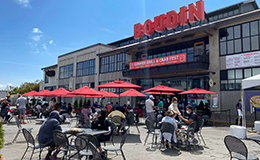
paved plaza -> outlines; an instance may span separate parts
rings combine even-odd
[[[224,159],[229,159],[229,155],[223,141],[224,137],[230,133],[229,127],[219,127],[205,126],[202,131],[203,136],[206,142],[207,146],[205,147],[201,144],[194,149],[190,151],[186,151],[185,149],[178,150],[174,149],[163,149],[159,150],[159,145],[151,147],[152,136],[149,137],[148,142],[144,147],[144,140],[146,136],[146,128],[144,124],[144,118],[139,126],[140,132],[139,135],[135,127],[130,127],[130,133],[127,138],[126,142],[123,148],[127,160],[139,160],[143,159],[156,160],[158,159],[163,160],[167,160],[171,158],[186,160],[207,159],[217,160]],[[26,144],[25,140],[22,133],[19,136],[16,143],[10,144],[17,132],[17,127],[14,123],[9,125],[4,124],[5,136],[5,145],[2,149],[0,153],[3,154],[4,160],[19,160],[25,150]],[[254,141],[243,140],[247,146],[250,153],[260,157],[259,146]],[[36,136],[41,125],[35,122],[37,121],[33,120],[31,122],[26,124],[22,125],[22,127],[33,127],[32,135]],[[122,158],[120,153],[117,157],[114,152],[109,152],[108,155],[109,158],[115,160],[121,160]],[[119,145],[120,140],[122,136],[115,136],[115,145]],[[38,159],[38,151],[34,154],[33,159]],[[30,151],[29,151],[25,158],[25,159],[29,159]],[[46,151],[42,153],[42,158],[46,155]],[[69,124],[63,124],[62,127],[67,127]]]

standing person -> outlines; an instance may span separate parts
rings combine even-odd
[[[159,99],[158,108],[161,113],[163,113],[164,104],[162,98]]]
[[[11,104],[10,94],[7,94],[6,99],[7,103],[8,101],[8,106],[12,105]]]
[[[185,107],[184,103],[180,100],[179,99],[179,103],[178,107],[182,114],[183,116],[185,112]]]
[[[83,119],[84,125],[83,123],[84,127],[89,128],[91,127],[91,124],[89,115],[91,115],[91,113],[90,104],[86,104],[84,108],[83,108],[81,112],[84,116],[84,121]]]
[[[237,104],[236,105],[236,109],[238,107],[242,112],[242,103],[241,105],[242,100],[240,99],[239,99]]]
[[[57,148],[56,152],[52,155],[51,156],[52,151],[54,151],[56,146],[53,140],[52,133],[55,129],[56,130],[62,131],[59,120],[59,111],[55,110],[51,112],[49,116],[46,120],[42,125],[39,131],[38,136],[38,141],[40,145],[44,145],[49,146],[48,152],[45,158],[45,160],[51,160],[56,158],[58,153],[59,153],[60,149],[63,146],[57,146]],[[57,109],[59,108],[59,104],[58,103],[56,107]]]
[[[156,107],[154,105],[153,99],[154,99],[153,95],[151,95],[148,97],[150,98],[145,101],[146,111],[147,117],[151,120],[152,120],[153,123],[155,120],[155,113]]]
[[[25,98],[20,95],[18,95],[18,99],[16,101],[16,105],[19,104],[18,111],[19,109],[20,117],[20,123],[26,124],[25,121],[25,117],[26,109],[27,99]],[[23,115],[23,119],[22,117]]]
[[[240,106],[236,106],[237,111],[237,115],[236,124],[238,125],[242,125],[242,117],[243,115],[241,109],[238,107]]]

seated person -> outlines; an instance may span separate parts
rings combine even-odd
[[[85,128],[90,128],[91,126],[89,114],[90,116],[91,114],[90,104],[86,104],[84,108],[83,108],[81,112],[84,116],[84,120],[83,121],[82,120],[83,124],[80,124]]]
[[[109,133],[101,135],[97,135],[96,138],[97,138],[99,142],[102,142],[109,141],[111,136],[111,124],[107,119],[106,121],[107,109],[105,108],[101,110],[100,109],[97,114],[93,119],[91,128],[93,129],[108,130],[109,130]],[[97,146],[97,147],[99,150],[101,154],[101,155],[105,155],[105,153],[102,148],[100,144],[100,143]]]
[[[0,100],[0,103],[2,107],[1,108],[1,116],[4,120],[5,118],[4,123],[8,123],[7,122],[10,117],[10,115],[8,115],[8,111],[9,107],[8,109],[8,103],[7,99],[4,98]]]
[[[186,112],[188,115],[188,119],[184,118],[179,112],[178,114],[180,119],[184,122],[189,125],[190,124],[194,121],[198,122],[197,123],[197,125],[194,132],[200,131],[199,130],[199,123],[197,114],[194,112],[193,111],[193,107],[191,105],[187,105],[186,108]],[[187,129],[186,127],[182,127],[182,129]]]
[[[68,103],[68,109],[67,110],[68,114],[72,115],[71,114],[72,110],[73,112],[73,108],[71,104],[72,103]]]
[[[66,119],[66,115],[67,117],[69,115],[68,111],[68,107],[66,106],[66,102],[64,102],[61,107],[60,115],[61,115],[62,122],[65,122]]]
[[[161,140],[162,138],[162,137],[166,139],[166,148],[169,148],[169,142],[168,144],[169,140],[171,142],[171,146],[172,148],[174,143],[175,144],[177,143],[178,129],[177,131],[178,127],[176,123],[176,119],[175,118],[177,114],[175,114],[172,110],[168,110],[166,113],[166,115],[162,120],[161,122],[164,123],[162,122],[167,122],[173,125],[174,127],[174,132],[173,134],[171,133],[166,132],[161,135],[160,133]]]
[[[52,133],[54,130],[58,130],[60,131],[62,130],[60,125],[59,118],[60,120],[59,113],[59,108],[60,108],[59,104],[56,104],[53,111],[51,112],[49,116],[46,120],[42,125],[39,131],[38,136],[38,141],[40,145],[45,146],[49,146],[48,152],[45,158],[45,160],[50,160],[55,158],[59,152],[62,146],[57,146],[55,145],[53,140]],[[56,150],[55,149],[56,146],[57,148],[57,149],[55,153],[51,156],[52,151]]]
[[[109,101],[106,106],[108,111],[109,114],[112,110],[113,108],[113,107]]]
[[[41,103],[42,102],[38,101],[36,106],[34,108],[34,110],[33,108],[35,115],[36,113],[37,118],[41,117],[40,116],[41,110],[42,110]]]
[[[119,130],[122,124],[122,119],[125,119],[126,118],[124,114],[120,111],[120,107],[117,107],[116,110],[111,112],[108,116],[108,118],[111,118],[112,119],[112,123],[113,121],[118,127],[117,133],[116,134],[118,135]],[[115,116],[122,118],[120,120],[118,119],[113,119],[113,117],[117,117]],[[122,126],[123,128],[125,127],[123,126]]]
[[[203,107],[202,113],[202,117],[206,122],[211,116],[211,112],[209,108],[208,110],[208,108],[205,104]]]

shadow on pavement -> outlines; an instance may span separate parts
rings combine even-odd
[[[165,155],[172,156],[177,156],[181,155],[181,152],[180,151],[173,148],[166,148],[168,149],[161,150],[161,153]]]

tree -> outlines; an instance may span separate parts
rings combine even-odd
[[[85,97],[84,100],[84,106],[83,106],[84,108],[87,104],[87,101]]]
[[[89,99],[88,98],[87,103],[90,107],[91,105],[91,100]]]
[[[83,106],[83,100],[81,96],[79,103],[79,107],[82,108]]]
[[[8,87],[9,94],[22,94],[32,91],[32,90],[39,91],[40,81],[41,80],[37,80],[34,82],[26,82],[22,83],[19,87],[9,86]]]
[[[78,100],[76,98],[73,105],[74,108],[78,108]]]

